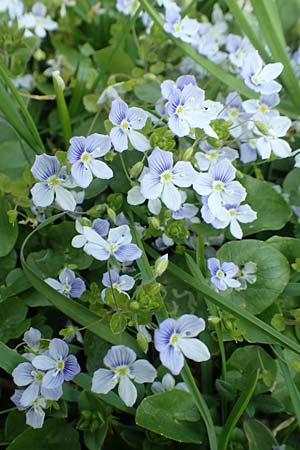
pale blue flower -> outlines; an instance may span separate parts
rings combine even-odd
[[[225,228],[230,224],[230,231],[233,236],[238,239],[242,239],[243,235],[243,232],[239,223],[239,222],[244,223],[251,223],[257,219],[257,214],[250,206],[246,204],[247,205],[224,205],[224,208],[227,213],[227,218],[224,220],[220,220],[217,218],[215,218],[210,222],[214,228]]]
[[[120,397],[127,406],[133,406],[137,398],[137,391],[134,383],[142,384],[145,383],[152,383],[157,375],[156,369],[146,360],[136,360],[136,355],[134,351],[123,345],[112,346],[105,357],[103,362],[108,369],[100,368],[94,374],[92,380],[92,392],[106,394],[118,384],[118,393]]]
[[[27,410],[26,415],[26,424],[31,427],[35,429],[42,428],[44,423],[45,415],[44,409],[46,408],[47,404],[47,400],[41,396],[38,396],[30,406],[29,404],[29,408],[23,406],[20,401],[23,395],[23,390],[16,390],[14,394],[11,398],[11,400],[17,407],[21,411]]]
[[[32,364],[36,369],[46,372],[42,381],[42,387],[49,389],[59,388],[64,382],[72,380],[80,371],[80,367],[75,356],[73,355],[69,355],[69,347],[63,340],[55,338],[50,341],[49,350],[42,355],[37,356],[33,359]]]
[[[125,15],[134,15],[137,10],[139,6],[139,4],[138,0],[117,0],[116,7],[116,9],[120,12]]]
[[[182,90],[178,89],[174,90],[170,95],[166,107],[166,111],[169,117],[168,124],[173,133],[180,137],[186,136],[191,133],[191,129],[198,128],[202,129],[210,136],[216,138],[218,137],[210,125],[210,122],[216,118],[223,107],[220,102],[214,102],[209,100],[205,100],[205,95],[203,90],[192,84],[187,84]]]
[[[210,145],[204,142],[199,147],[201,151],[194,154],[194,156],[197,162],[197,165],[200,171],[207,171],[212,166],[218,162],[225,159],[231,162],[237,159],[239,155],[236,150],[229,147],[215,148],[211,147]]]
[[[20,18],[23,14],[24,9],[24,5],[22,1],[20,0],[1,0],[0,3],[0,13],[7,11],[11,20],[14,20]]]
[[[171,374],[167,373],[163,377],[161,381],[156,381],[152,384],[151,389],[154,395],[155,394],[156,394],[172,390],[174,389],[186,391],[188,392],[188,389],[184,382],[180,382],[176,384],[176,382],[174,378]]]
[[[233,181],[236,174],[236,170],[229,161],[223,160],[212,166],[207,173],[199,173],[193,185],[194,188],[197,193],[204,196],[208,196],[207,200],[207,204],[214,217],[217,217],[221,220],[225,220],[222,205],[227,204],[238,204],[245,199],[247,194],[245,189],[238,181]]]
[[[257,279],[256,272],[257,274],[257,264],[251,261],[245,263],[243,267],[241,268],[237,278],[241,285],[239,288],[236,288],[238,291],[247,289],[247,284],[255,284]]]
[[[225,262],[221,265],[220,261],[216,258],[209,258],[207,262],[208,262],[208,268],[211,274],[211,281],[214,286],[219,290],[224,291],[230,288],[239,288],[241,284],[238,280],[234,278],[238,275],[239,271],[239,267],[231,262]]]
[[[110,269],[110,271],[104,273],[102,279],[102,283],[106,288],[110,288],[112,287],[120,292],[124,293],[128,296],[127,291],[130,291],[133,287],[135,283],[135,282],[134,278],[126,274],[120,275],[119,275],[118,271],[114,270],[115,269]],[[102,298],[104,298],[106,289],[104,289],[101,294]]]
[[[45,375],[45,371],[37,370],[31,362],[25,362],[20,364],[13,370],[12,374],[14,382],[17,386],[23,387],[24,386],[29,386],[24,390],[22,390],[22,394],[19,400],[21,405],[26,408],[33,404],[38,397],[41,396],[49,400],[53,400],[57,401],[62,395],[62,390],[61,386],[57,386],[54,388],[47,388],[43,386],[43,380]]]
[[[34,33],[37,37],[42,38],[46,37],[47,31],[52,31],[57,29],[58,25],[55,21],[54,22],[48,14],[47,16],[47,9],[43,3],[37,1],[32,8],[32,12],[25,14],[19,18],[18,23],[19,28],[25,29],[25,37],[33,36]],[[33,29],[33,33],[29,31]]]
[[[256,144],[257,151],[264,160],[270,158],[272,151],[278,158],[286,158],[290,156],[292,151],[290,145],[284,140],[280,138],[286,136],[288,130],[291,126],[292,122],[288,117],[280,116],[266,116],[262,115],[256,117],[256,125],[253,132],[260,137],[257,139]]]
[[[83,280],[79,277],[75,277],[75,273],[70,269],[65,268],[60,274],[59,277],[59,281],[55,279],[51,278],[45,279],[45,282],[53,288],[65,296],[75,298],[80,298],[82,294],[86,291],[86,286]]]
[[[161,198],[162,202],[172,211],[177,211],[181,205],[181,197],[179,189],[176,187],[185,188],[191,186],[195,179],[196,173],[190,162],[180,161],[173,166],[173,154],[170,152],[161,150],[157,146],[148,158],[148,164],[149,168],[141,180],[141,194],[147,199],[156,199]]]
[[[84,226],[88,226],[85,223],[90,221],[84,217],[79,220],[76,220],[75,225],[76,230],[79,234],[73,237],[72,241],[71,243],[73,247],[77,248],[81,248],[87,243],[87,239],[85,235],[84,234]],[[110,225],[108,221],[109,220],[101,219],[96,219],[91,223],[91,228],[96,231],[99,235],[103,237],[107,235],[109,230]]]
[[[196,45],[197,40],[197,35],[199,28],[199,24],[197,20],[188,18],[188,17],[181,18],[180,9],[176,3],[171,2],[165,5],[165,18],[164,29],[166,32],[171,34],[175,37],[180,39],[185,42]]]
[[[278,77],[281,73],[283,69],[283,65],[279,63],[270,64],[263,66],[263,62],[257,51],[248,54],[244,61],[243,68],[241,72],[241,75],[244,80],[246,85],[251,89],[262,94],[268,95],[280,92],[282,86],[277,82],[273,80]]]
[[[84,227],[84,234],[88,242],[84,246],[84,250],[87,254],[91,255],[96,259],[103,261],[109,259],[112,255],[120,262],[124,263],[133,261],[140,258],[142,254],[142,252],[137,245],[131,243],[132,237],[129,226],[127,225],[122,225],[118,227],[110,229],[106,240],[97,233],[96,231],[89,227]]]
[[[259,100],[255,99],[250,99],[243,102],[242,105],[245,112],[252,115],[251,120],[256,120],[257,112],[261,115],[270,115],[271,112],[273,117],[279,115],[279,111],[271,109],[275,107],[280,103],[280,99],[279,94],[275,93],[270,95],[261,95]]]
[[[183,75],[179,77],[178,77],[175,82],[172,80],[166,80],[161,83],[161,91],[163,98],[168,99],[169,99],[170,95],[178,88],[181,92],[184,88],[184,87],[190,84],[196,86],[196,80],[194,76],[192,75]]]
[[[36,350],[37,352],[40,346],[41,337],[41,333],[39,330],[32,327],[30,327],[30,329],[24,333],[23,340],[26,344],[29,349],[35,352]]]
[[[132,147],[139,151],[144,152],[150,149],[150,144],[147,138],[141,133],[135,130],[141,130],[145,125],[148,116],[146,112],[140,108],[135,107],[129,108],[127,104],[119,97],[112,102],[111,111],[110,109],[109,119],[114,126],[110,132],[111,141],[114,147],[117,152],[122,152],[128,149],[128,138],[132,146]]]
[[[180,220],[185,219],[189,220],[193,222],[193,220],[197,214],[198,213],[198,209],[194,204],[186,203],[187,196],[185,192],[184,191],[180,191],[181,197],[181,201],[182,205],[181,206],[177,211],[173,211],[172,214],[172,218],[175,220]]]
[[[78,186],[85,188],[89,186],[93,179],[93,174],[96,178],[103,179],[109,179],[113,177],[113,173],[106,163],[97,159],[108,153],[111,147],[110,137],[96,133],[86,137],[81,136],[79,137],[74,137],[70,139],[70,146],[68,150],[68,161],[72,164],[71,173]]]
[[[184,363],[184,356],[197,362],[207,361],[210,357],[210,353],[206,345],[196,338],[197,335],[205,329],[205,322],[203,319],[191,314],[186,314],[177,319],[167,319],[160,323],[159,328],[155,330],[154,339],[154,345],[159,354],[160,359],[163,365],[169,369],[174,375],[178,375],[182,370]]]
[[[60,169],[60,164],[56,156],[49,156],[44,154],[42,155],[37,155],[34,163],[31,169],[33,176],[39,181],[31,190],[31,192],[35,206],[42,207],[46,207],[51,205],[55,199],[58,205],[64,210],[74,211],[76,206],[76,202],[73,195],[64,187],[69,187],[70,184],[66,176],[66,171],[64,167]]]
[[[229,59],[231,63],[235,66],[239,68],[243,66],[245,59],[249,53],[254,51],[254,49],[247,37],[242,37],[238,35],[232,34],[227,35],[226,48],[229,54]]]

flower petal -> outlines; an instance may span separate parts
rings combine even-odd
[[[41,181],[45,181],[52,176],[56,175],[60,167],[60,164],[56,156],[51,156],[44,154],[40,155],[35,156],[35,161],[31,169],[33,176],[37,179]]]
[[[52,187],[45,183],[36,183],[31,190],[32,198],[34,205],[40,207],[45,207],[49,206],[53,203],[54,197],[54,191]]]
[[[104,359],[104,364],[108,367],[114,369],[119,368],[117,367],[122,367],[131,365],[136,359],[136,355],[134,351],[128,347],[123,345],[115,345],[117,346],[112,346],[108,352],[107,353]]]
[[[57,370],[55,369],[51,369],[53,370],[50,370],[44,375],[42,383],[42,386],[48,389],[55,389],[62,385],[64,381],[64,376],[62,371],[57,372]]]
[[[196,178],[197,173],[192,166],[190,162],[180,161],[175,164],[172,174],[172,180],[175,185],[181,187],[187,187],[191,186]]]
[[[64,360],[67,356],[69,352],[69,348],[67,344],[61,339],[55,338],[50,341],[49,348],[49,353],[51,357],[55,360],[60,360],[60,359]]]
[[[167,182],[163,184],[163,188],[162,192],[161,197],[162,202],[167,206],[167,208],[173,211],[177,211],[180,208],[181,204],[181,196],[179,190],[174,186],[172,182]]]
[[[146,199],[157,199],[161,194],[163,188],[163,184],[161,183],[160,178],[156,173],[153,173],[149,172],[144,175],[141,181],[141,193],[145,200]]]
[[[110,132],[110,136],[112,143],[114,147],[117,152],[122,152],[128,149],[128,140],[127,136],[124,132],[123,130],[118,127],[113,127]]]
[[[93,134],[87,137],[86,139],[86,143],[85,148],[88,153],[91,153],[93,158],[95,158],[103,156],[109,152],[111,146],[111,142],[109,136],[104,135],[97,133],[93,133]]]
[[[85,166],[83,162],[79,160],[75,162],[72,166],[71,171],[72,176],[76,182],[80,187],[85,188],[89,186],[93,179],[92,172],[90,168],[90,167]]]
[[[32,365],[36,368],[40,370],[46,371],[55,367],[55,362],[53,359],[46,355],[38,355],[40,356],[36,356],[32,361]]]
[[[20,402],[24,407],[28,407],[32,405],[38,396],[40,388],[40,384],[36,381],[35,381],[25,389],[21,397]]]
[[[189,339],[187,338],[183,338],[179,340],[178,344],[183,353],[187,358],[192,359],[192,360],[197,362],[201,362],[209,360],[211,356],[209,351],[207,347],[204,343],[197,339],[193,338]]]
[[[119,97],[113,101],[111,107],[111,109],[109,115],[109,120],[115,125],[120,125],[122,121],[126,118],[128,110],[128,105]]]
[[[150,142],[142,133],[132,130],[128,132],[128,137],[133,148],[139,151],[144,152],[150,149]]]
[[[145,125],[147,118],[147,114],[143,109],[135,107],[131,107],[128,111],[127,116],[127,120],[130,125],[134,130],[138,130],[142,129]]]
[[[134,377],[133,378],[136,383],[140,383],[153,382],[157,375],[157,372],[155,368],[146,360],[139,360],[134,362],[130,368],[130,377]]]
[[[65,381],[69,381],[73,379],[80,371],[81,370],[76,358],[74,355],[70,355],[66,358],[63,371]]]
[[[76,202],[71,192],[60,186],[59,186],[55,188],[56,196],[56,201],[59,206],[64,210],[69,211],[74,211],[76,207]]]
[[[113,177],[113,172],[107,164],[101,161],[99,161],[94,159],[90,161],[89,165],[93,174],[98,178],[101,179],[109,179]]]
[[[161,322],[158,329],[155,330],[154,335],[154,343],[156,350],[160,352],[169,345],[170,339],[172,335],[175,331],[176,325],[176,320],[174,319],[168,318]]]
[[[160,352],[159,356],[162,364],[170,370],[172,374],[177,375],[180,373],[183,367],[184,363],[184,358],[180,350],[177,350],[174,346],[170,345],[169,346]]]
[[[86,138],[82,136],[77,136],[79,137],[74,137],[70,139],[70,146],[68,150],[67,156],[68,160],[71,164],[73,164],[80,160],[81,156],[85,149]]]
[[[142,252],[140,248],[135,244],[123,244],[118,247],[118,249],[114,251],[114,255],[117,260],[121,262],[128,262],[133,261],[138,259],[142,256]]]
[[[205,329],[205,322],[203,319],[191,314],[185,314],[180,317],[176,322],[176,333],[180,334],[181,336],[188,337],[194,337],[196,336]]]
[[[70,296],[74,298],[80,298],[84,291],[85,292],[86,290],[86,286],[83,280],[79,278],[76,278],[72,283],[70,292]]]
[[[29,409],[29,410],[26,414],[26,424],[30,426],[34,429],[38,429],[43,427],[43,425],[45,417],[45,413],[41,407],[33,407]]]
[[[117,375],[113,372],[113,371],[101,368],[94,372],[92,379],[92,386],[91,391],[97,393],[106,394],[113,389],[116,385],[118,381]]]
[[[118,389],[118,393],[121,399],[122,399],[126,406],[130,407],[133,406],[136,401],[137,397],[137,392],[136,388],[130,379],[126,376],[122,376],[120,379]]]
[[[26,386],[31,383],[34,379],[32,375],[33,368],[32,364],[28,362],[23,362],[25,363],[21,363],[13,370],[12,374],[14,383],[18,386]]]

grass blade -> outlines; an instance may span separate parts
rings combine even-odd
[[[180,40],[171,35],[166,33],[171,40],[180,48],[182,49],[185,54],[191,58],[198,64],[203,67],[206,71],[213,75],[221,81],[229,86],[231,89],[248,98],[258,98],[258,96],[246,86],[242,80],[231,74],[227,72],[219,66],[198,53],[192,46]],[[148,0],[140,0],[140,3],[145,11],[146,11],[154,22],[164,31],[163,24],[164,24],[163,20],[153,7],[150,4]]]
[[[32,232],[27,236],[23,243],[20,256],[23,269],[27,277],[34,287],[51,302],[51,304],[72,320],[86,328],[99,337],[112,344],[122,344],[127,345],[132,348],[135,352],[141,355],[141,351],[137,345],[135,338],[126,332],[118,335],[113,334],[108,324],[81,304],[64,296],[52,288],[46,283],[39,278],[26,262],[24,255],[26,247],[30,240],[39,230],[52,223],[58,218],[62,217],[65,213],[61,213],[52,217],[41,224]]]
[[[220,437],[220,441],[219,450],[227,450],[231,435],[235,427],[248,405],[251,399],[256,387],[258,379],[259,371],[255,371],[250,377],[248,383],[245,387],[230,413],[223,428],[222,433]]]
[[[69,141],[72,136],[72,132],[70,116],[64,95],[64,90],[61,84],[60,77],[58,74],[53,74],[52,78],[53,80],[54,91],[55,91],[58,113],[61,125],[62,132],[64,139],[65,148],[67,149],[69,146]]]
[[[27,108],[23,99],[20,95],[17,89],[12,82],[9,74],[7,70],[4,65],[0,62],[0,76],[4,82],[8,87],[13,97],[17,103],[23,115],[28,127],[28,129],[32,137],[35,144],[33,148],[35,152],[39,154],[44,152],[45,150],[44,146],[34,122]],[[1,102],[3,105],[4,109],[8,106],[3,102],[3,98],[1,98]],[[27,142],[32,146],[32,141],[31,143]]]
[[[258,20],[262,33],[275,61],[283,63],[284,69],[281,75],[281,79],[287,91],[292,102],[296,107],[299,113],[300,109],[300,86],[291,64],[289,56],[287,52],[279,16],[278,10],[274,0],[251,0],[257,20]]]
[[[88,59],[83,59],[79,64],[77,72],[76,81],[75,87],[69,104],[69,113],[72,118],[78,111],[80,107],[81,101],[84,94],[87,80],[88,81],[90,64]]]

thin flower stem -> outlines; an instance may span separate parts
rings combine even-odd
[[[8,413],[12,411],[17,410],[17,407],[13,407],[0,411],[0,415]],[[2,445],[4,445],[3,443]]]
[[[120,156],[120,160],[123,168],[124,174],[125,172],[126,177],[130,183],[131,185],[132,183],[132,181],[130,177],[126,167],[125,162],[121,153],[119,154]]]

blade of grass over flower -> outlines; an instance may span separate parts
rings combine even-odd
[[[199,268],[191,256],[186,255],[186,260],[192,275],[183,270],[172,262],[169,262],[168,266],[168,270],[189,286],[201,293],[208,300],[220,308],[232,314],[239,319],[246,321],[266,336],[266,337],[271,338],[277,343],[286,347],[300,355],[300,345],[291,339],[280,333],[272,327],[247,311],[235,305],[233,305],[228,302],[219,294],[209,287]],[[157,257],[159,254],[153,249],[149,245],[145,246],[148,253],[153,257]]]
[[[300,86],[291,64],[289,56],[286,49],[286,44],[283,40],[282,28],[276,19],[276,16],[278,19],[278,11],[275,2],[272,0],[251,0],[257,20],[258,20],[260,27],[274,60],[274,61],[283,63],[284,69],[280,77],[287,91],[292,102],[296,107],[299,113],[300,111]]]
[[[192,395],[195,403],[205,424],[210,445],[210,450],[217,450],[218,448],[214,425],[209,409],[205,401],[196,384],[187,362],[186,361],[181,373],[182,378]],[[135,227],[131,211],[127,212],[129,219],[130,226],[132,233],[134,242],[143,250],[143,257],[139,260],[137,262],[142,275],[143,281],[148,282],[153,280],[153,273],[141,240]],[[163,309],[156,312],[156,318],[159,323],[168,318],[168,313],[164,305],[162,298],[160,298]]]
[[[52,223],[58,218],[62,218],[64,212],[52,217],[41,224],[32,232],[27,236],[23,243],[20,254],[22,267],[27,277],[34,287],[43,295],[59,310],[72,320],[78,323],[89,330],[96,335],[106,341],[113,344],[122,344],[127,345],[135,350],[138,354],[142,354],[134,338],[127,333],[119,334],[113,334],[107,323],[81,304],[64,296],[49,286],[49,285],[39,278],[27,263],[24,256],[26,247],[32,238],[39,230]]]
[[[5,67],[1,62],[0,65],[0,75],[3,80],[10,90],[13,97],[19,106],[22,113],[27,124],[29,130],[36,144],[37,149],[37,153],[41,153],[45,151],[44,146],[34,122],[33,118],[30,114],[22,97],[19,93],[17,89],[12,82],[10,76]]]
[[[252,44],[258,51],[265,62],[272,62],[265,48],[264,44],[256,33],[252,25],[248,20],[244,12],[241,8],[236,0],[226,0],[227,5],[234,17],[242,33],[246,35]]]
[[[275,348],[275,352],[278,354],[279,358],[278,358],[280,369],[287,387],[292,405],[293,407],[293,411],[297,420],[299,428],[300,426],[300,394],[298,389],[293,378],[288,362],[285,361],[284,356],[282,349],[277,346]]]
[[[69,145],[69,141],[72,136],[72,132],[70,116],[68,108],[65,100],[63,88],[59,80],[58,76],[53,75],[53,84],[56,97],[56,101],[57,105],[58,113],[61,125],[62,132],[64,139],[65,148],[67,149]]]
[[[166,33],[171,40],[180,48],[182,49],[185,54],[191,58],[198,64],[203,67],[206,71],[213,75],[227,85],[233,90],[248,98],[258,98],[258,95],[246,87],[246,86],[242,80],[225,71],[219,66],[198,53],[191,45],[187,44],[176,38],[170,34]],[[156,24],[163,30],[164,30],[163,24],[164,26],[163,20],[154,8],[150,4],[148,0],[139,0],[143,8],[149,15]]]
[[[248,405],[252,397],[256,387],[259,375],[259,371],[256,371],[250,376],[247,384],[243,390],[239,398],[235,404],[228,417],[222,431],[219,442],[219,450],[227,450],[231,435],[235,427]]]

